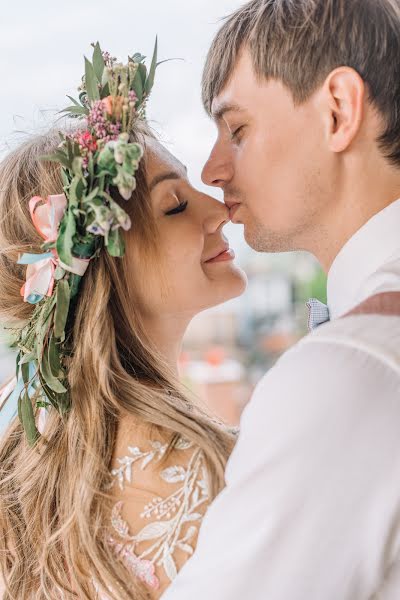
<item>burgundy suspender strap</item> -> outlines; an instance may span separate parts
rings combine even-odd
[[[374,314],[390,316],[400,316],[400,291],[398,292],[385,292],[379,293],[367,299],[349,312],[342,316],[344,317],[362,314]]]

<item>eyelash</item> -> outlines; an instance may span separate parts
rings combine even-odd
[[[182,212],[187,208],[188,202],[189,201],[187,201],[180,203],[179,206],[178,206],[171,210],[166,213],[167,216],[178,214]]]
[[[231,134],[231,140],[234,141],[238,141],[238,134],[244,129],[245,125],[243,125],[239,127],[232,133]]]

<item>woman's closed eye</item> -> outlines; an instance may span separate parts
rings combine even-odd
[[[187,208],[188,202],[189,201],[185,201],[183,202],[182,202],[177,206],[169,211],[165,213],[168,216],[177,214],[182,212]]]

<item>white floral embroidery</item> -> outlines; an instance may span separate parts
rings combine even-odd
[[[197,533],[202,517],[199,507],[209,502],[210,496],[208,478],[202,451],[195,447],[186,466],[176,465],[167,467],[158,474],[162,480],[172,485],[182,484],[166,498],[155,497],[145,505],[140,517],[145,520],[153,520],[134,534],[130,533],[128,524],[122,517],[123,502],[119,501],[113,507],[111,518],[111,525],[119,540],[110,537],[110,543],[132,573],[155,590],[159,585],[159,580],[155,574],[155,567],[162,567],[171,582],[176,576],[177,570],[173,552],[178,548],[189,556],[193,554],[194,549],[191,542]],[[143,451],[136,447],[128,447],[129,455],[117,459],[119,467],[112,470],[113,482],[117,482],[123,491],[125,484],[133,484],[133,467],[136,466],[143,470],[151,463],[160,462],[168,446],[158,441],[151,441],[149,451]],[[187,450],[193,447],[192,443],[181,437],[175,448],[181,451]],[[138,553],[137,544],[146,541],[151,542],[144,551]]]
[[[124,484],[124,480],[129,483],[132,483],[132,465],[136,462],[141,460],[141,470],[144,470],[149,463],[153,460],[160,461],[164,454],[167,448],[167,444],[162,444],[158,441],[150,442],[152,450],[145,452],[140,451],[140,449],[136,447],[128,447],[131,456],[125,456],[122,458],[117,459],[117,461],[121,466],[111,471],[112,476],[118,480],[119,486],[123,490]]]

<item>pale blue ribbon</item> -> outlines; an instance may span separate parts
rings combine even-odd
[[[18,259],[17,264],[21,264],[24,265],[33,264],[40,261],[48,258],[52,258],[54,255],[50,252],[46,253],[38,254],[25,253]]]
[[[24,383],[21,374],[20,375],[13,390],[9,395],[0,408],[0,437],[2,436],[13,419],[14,419],[18,412],[18,400],[20,395],[24,388]],[[29,378],[32,379],[36,372],[36,366],[34,361],[29,362]],[[28,394],[29,396],[35,391],[32,383],[28,387]]]
[[[328,306],[313,297],[307,302],[307,306],[309,311],[308,323],[308,327],[309,331],[311,331],[322,324],[328,322],[330,319],[330,315]]]

